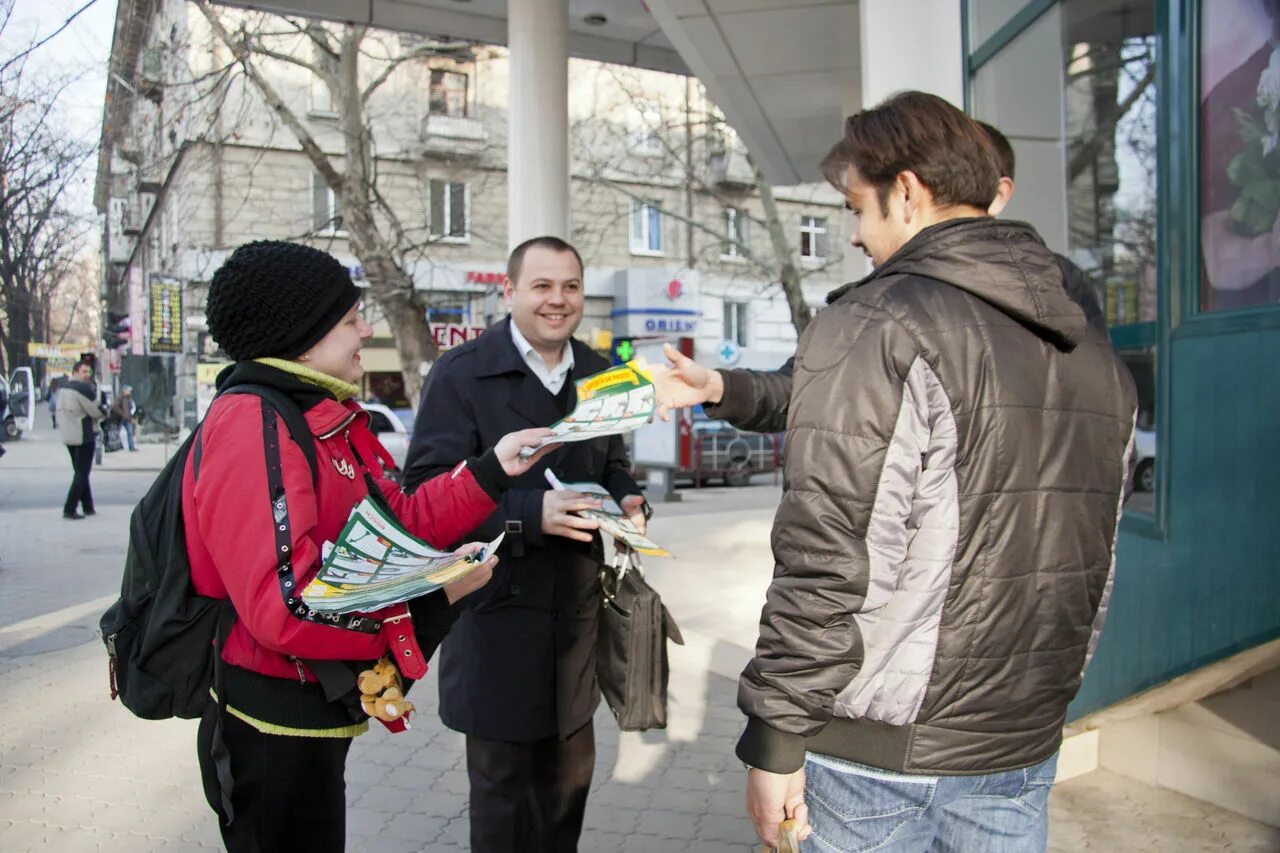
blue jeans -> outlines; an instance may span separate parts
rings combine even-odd
[[[905,775],[811,753],[806,756],[806,801],[814,833],[803,845],[806,850],[860,853],[867,850],[888,853],[1041,853],[1046,849],[1048,829],[1048,797],[1055,777],[1057,753],[1038,765],[1023,769],[977,776],[939,776]]]
[[[127,421],[123,421],[122,426],[126,435],[128,448],[131,452],[136,450],[135,439],[135,427],[134,423]]]

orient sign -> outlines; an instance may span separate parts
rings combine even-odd
[[[430,326],[435,343],[438,349],[447,350],[479,336],[484,330],[484,326],[474,326],[451,323],[432,323]]]

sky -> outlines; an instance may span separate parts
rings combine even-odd
[[[107,71],[117,0],[93,0],[92,4],[63,31],[33,53],[27,64],[28,70],[68,76],[74,80],[59,98],[58,111],[69,132],[80,138],[96,142],[100,134]],[[14,0],[15,8],[7,28],[0,36],[0,55],[7,58],[54,32],[90,0]],[[92,156],[87,162],[70,201],[76,210],[88,214],[92,213],[92,190],[97,160]]]

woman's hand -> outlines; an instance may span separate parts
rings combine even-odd
[[[477,566],[459,580],[444,587],[444,591],[449,603],[453,604],[467,595],[478,590],[487,584],[492,577],[492,571],[498,560],[496,555]],[[465,545],[458,549],[458,553],[468,554],[477,552],[486,547],[486,543],[474,542]]]
[[[548,428],[532,428],[506,434],[494,446],[494,451],[504,471],[511,477],[516,477],[526,472],[557,445],[547,445],[526,458],[521,456],[522,449],[536,447],[540,442],[555,434]]]

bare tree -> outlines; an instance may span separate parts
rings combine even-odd
[[[341,202],[341,225],[347,232],[351,250],[360,262],[371,293],[390,326],[400,359],[407,397],[416,403],[421,387],[421,365],[436,360],[438,353],[427,319],[428,295],[415,289],[411,268],[440,237],[406,222],[385,195],[369,110],[370,99],[404,63],[440,56],[455,57],[471,50],[471,43],[424,39],[408,49],[392,52],[381,42],[370,44],[368,27],[350,24],[340,25],[262,15],[257,26],[250,28],[244,15],[236,30],[204,0],[195,0],[195,5],[269,111],[291,133],[318,174]],[[337,165],[275,85],[263,66],[268,62],[285,63],[306,71],[328,88],[345,145]]]
[[[54,107],[64,85],[28,71],[24,59],[10,59],[0,69],[0,316],[0,341],[5,370],[29,362],[28,343],[49,338],[47,307],[67,278],[88,232],[89,223],[68,208],[68,191],[93,149],[61,127]]]

